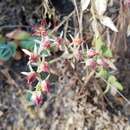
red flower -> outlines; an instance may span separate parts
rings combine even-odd
[[[47,24],[46,19],[42,19],[40,22],[41,25],[44,26]]]
[[[29,61],[30,63],[34,63],[38,61],[39,57],[37,54],[33,53],[28,50],[24,49],[22,49],[25,54],[29,56]]]
[[[37,106],[39,106],[43,104],[43,99],[42,95],[40,91],[36,91],[32,93],[32,95],[31,99],[33,103]]]
[[[50,86],[48,82],[49,81],[44,80],[43,82],[42,80],[41,86],[42,92],[49,92],[50,88]]]
[[[40,65],[40,72],[49,72],[49,66],[47,62],[44,62],[44,63]]]
[[[44,49],[48,49],[52,46],[51,45],[49,40],[45,40],[42,44],[42,46]]]
[[[37,74],[35,73],[37,72],[29,72],[27,76],[27,82],[28,84],[32,84],[36,79]]]
[[[36,96],[35,102],[36,106],[42,105],[43,101],[42,97],[40,96]]]
[[[30,63],[34,63],[38,61],[39,57],[37,54],[31,53],[31,55],[29,57],[29,61]]]
[[[87,56],[90,57],[92,57],[98,54],[95,50],[91,49],[90,48],[87,52]]]

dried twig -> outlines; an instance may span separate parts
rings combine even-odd
[[[86,76],[85,78],[85,81],[84,84],[80,90],[80,92],[78,94],[76,98],[76,100],[81,99],[82,97],[86,96],[86,93],[84,95],[80,95],[81,93],[83,93],[84,89],[87,85],[89,83],[90,79],[93,77],[94,74],[95,74],[95,70],[92,71],[89,73],[89,75]],[[79,95],[80,95],[80,96]]]
[[[64,18],[64,20],[51,31],[50,34],[52,34],[58,30],[71,16],[72,18],[72,16],[75,12],[76,11],[72,11],[68,16]]]

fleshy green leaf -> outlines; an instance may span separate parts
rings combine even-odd
[[[121,91],[123,90],[123,86],[118,82],[115,76],[111,75],[110,77],[109,75],[108,81],[112,86]]]
[[[22,49],[26,49],[32,51],[34,50],[35,41],[35,37],[30,37],[29,39],[23,40],[20,42],[20,46]]]
[[[30,36],[30,34],[26,32],[22,31],[20,33],[16,35],[15,39],[22,40],[28,39]]]
[[[45,80],[49,74],[46,72],[41,72],[40,75],[42,80]]]
[[[107,47],[107,46],[103,41],[101,37],[98,37],[95,41],[95,45],[96,51],[97,51],[104,56],[110,58],[112,57],[112,53],[109,47]]]
[[[122,91],[123,90],[123,86],[117,81],[113,83],[112,86],[116,88],[118,90]]]
[[[111,52],[110,48],[105,48],[107,49],[103,51],[103,56],[110,58],[114,55],[112,55],[112,50]]]
[[[108,78],[109,74],[107,70],[103,68],[101,69],[100,70],[97,74],[96,77],[102,77],[106,79]]]
[[[16,53],[16,48],[17,48],[15,43],[14,42],[10,42],[8,43],[12,51],[13,57]]]
[[[6,34],[6,38],[7,37],[11,39],[18,40],[24,40],[28,39],[31,35],[27,32],[19,29],[15,29],[15,30]]]
[[[108,79],[108,82],[111,84],[115,83],[117,80],[115,76],[111,75],[110,75]]]
[[[102,39],[103,38],[99,37],[95,39],[95,45],[96,51],[101,53],[102,54],[105,48],[105,44]]]
[[[51,55],[49,50],[45,49],[41,52],[41,54],[42,56],[47,57]]]
[[[16,47],[15,44],[11,43],[12,44],[0,44],[0,60],[6,61],[10,59],[11,57],[15,55],[16,51]]]
[[[41,89],[41,85],[42,84],[38,83],[35,88],[37,88],[34,90],[39,91],[43,90]]]
[[[99,37],[95,39],[95,47],[97,51],[100,51],[102,47],[104,44],[101,39],[100,37]]]

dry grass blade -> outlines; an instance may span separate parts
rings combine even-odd
[[[9,73],[9,69],[7,68],[2,70],[1,69],[1,73],[6,77],[7,81],[7,83],[17,88],[19,88],[19,85],[14,81],[16,80],[12,79],[11,75]]]
[[[80,96],[80,94],[84,92],[84,89],[88,84],[90,80],[94,75],[95,74],[95,70],[94,70],[90,72],[90,74],[85,77],[83,86],[81,87],[80,91],[76,97],[76,101],[77,100],[85,96],[86,94]]]
[[[52,34],[58,30],[71,16],[72,18],[72,16],[75,12],[76,11],[72,11],[67,17],[66,16],[62,22],[60,22],[60,24],[55,27],[50,33],[51,34]]]

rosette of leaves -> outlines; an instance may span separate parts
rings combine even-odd
[[[19,29],[17,29],[7,34],[6,35],[7,38],[12,39],[13,39],[17,46],[18,43],[18,46],[22,49],[26,49],[32,51],[33,51],[35,43],[35,40],[39,38],[35,37],[33,37],[30,35],[31,34],[27,32]]]
[[[29,37],[29,38],[22,40],[21,40],[19,45],[21,49],[26,49],[30,51],[33,51],[34,49],[35,43],[38,47],[38,44],[36,44],[35,40],[40,38],[36,37]]]
[[[19,47],[22,49],[26,49],[32,52],[34,49],[34,47],[35,43],[38,47],[38,44],[36,44],[35,40],[38,40],[39,38],[40,37],[31,36],[30,33],[27,32],[19,29],[17,29],[13,30],[13,31],[6,34],[6,38],[10,39],[8,40],[13,40],[13,45],[11,41],[11,45],[9,41],[8,44],[2,44],[1,43],[0,50],[0,60],[6,61],[10,59],[10,58],[16,54],[17,55],[16,49]],[[4,37],[0,36],[0,41],[3,43],[3,38]]]
[[[116,70],[116,68],[113,63],[111,58],[113,57],[112,52],[111,50],[103,40],[101,36],[97,36],[99,37],[95,37],[94,40],[94,45],[97,52],[98,50],[100,57],[107,59],[106,62],[107,63],[109,67],[107,68],[108,67],[104,68],[99,66],[97,71],[97,75],[96,76],[100,78],[102,78],[107,82],[107,86],[105,91],[103,92],[106,93],[113,87],[117,90],[122,91],[123,89],[123,87],[120,82],[119,83],[115,76],[111,74],[110,69],[115,70]]]
[[[12,42],[9,43],[5,44],[7,43],[0,44],[0,60],[2,61],[6,61],[10,59],[11,57],[15,56],[16,50],[16,45]]]

